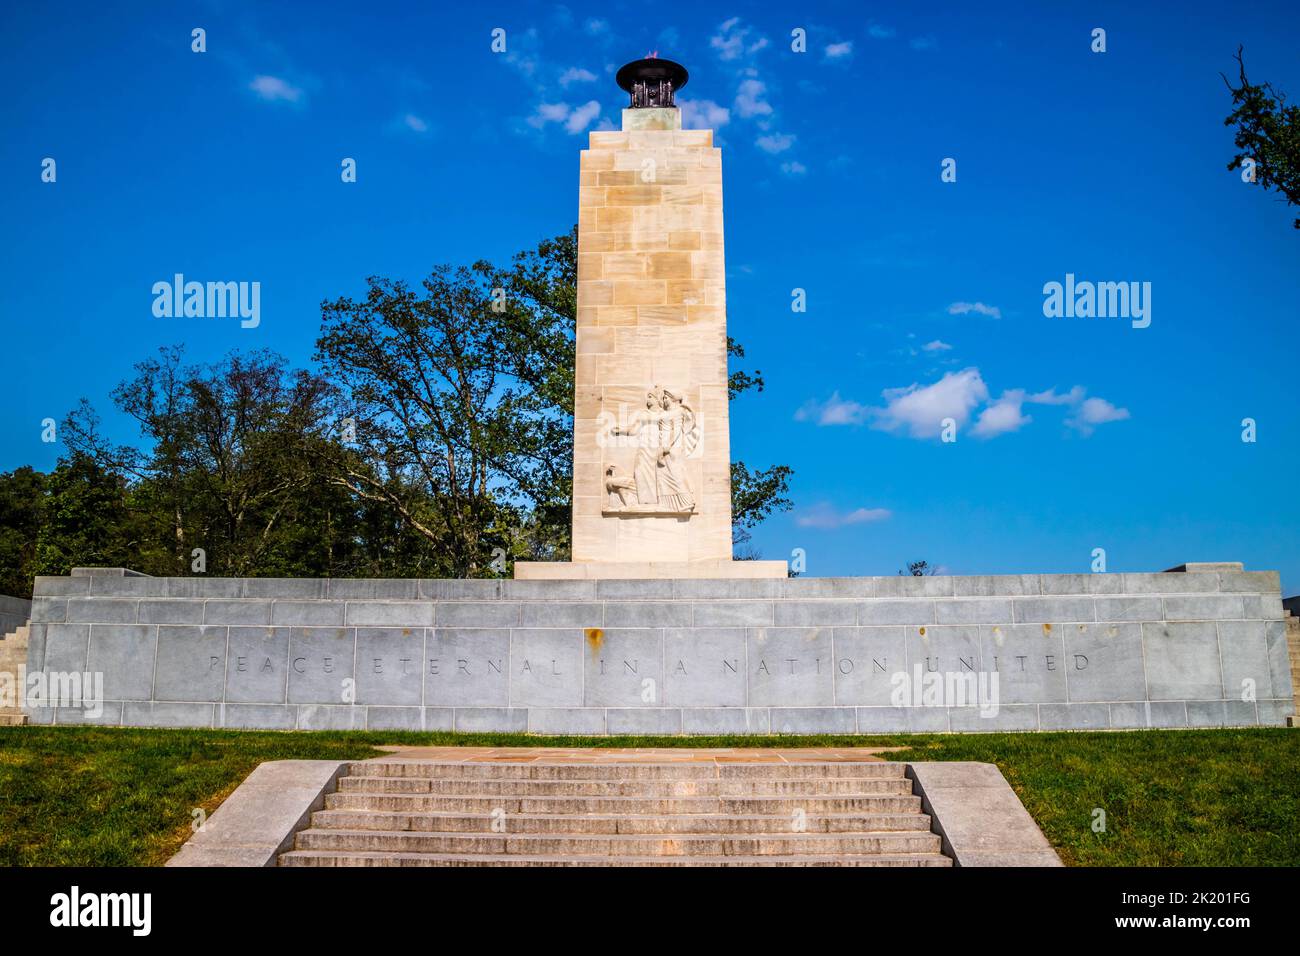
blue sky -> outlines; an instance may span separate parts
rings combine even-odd
[[[1189,560],[1235,560],[1282,572],[1285,592],[1300,590],[1300,422],[1296,357],[1300,243],[1292,210],[1224,168],[1233,151],[1222,72],[1241,43],[1252,75],[1300,98],[1296,5],[1190,3],[1147,12],[1107,3],[1043,5],[787,4],[642,4],[249,4],[224,2],[6,5],[1,13],[0,279],[7,399],[0,417],[0,469],[53,466],[60,447],[40,442],[41,419],[63,417],[83,395],[96,404],[119,441],[134,433],[110,412],[109,391],[160,345],[183,341],[195,361],[265,346],[308,364],[323,299],[361,292],[370,273],[416,280],[435,262],[501,259],[576,221],[579,152],[589,130],[617,122],[624,95],[611,80],[618,65],[656,49],[692,71],[682,96],[691,125],[715,125],[724,160],[729,326],[769,385],[732,406],[732,453],[751,465],[792,464],[795,511],[768,521],[754,541],[769,559],[805,549],[808,574],[889,574],[918,557],[954,573],[1085,572],[1100,546],[1111,570],[1156,570]],[[243,330],[235,320],[155,319],[151,284],[180,272],[193,279],[261,282],[261,325]],[[1151,282],[1151,326],[1137,330],[1125,319],[1044,318],[1042,285],[1070,273],[1082,280]],[[956,443],[932,435],[937,416],[958,420]],[[357,183],[340,182],[342,158],[357,159]],[[192,28],[206,29],[207,53],[191,52]],[[57,160],[57,182],[41,183],[43,158]],[[1243,417],[1259,423],[1256,443],[1241,441]],[[506,53],[491,52],[492,29],[506,30]],[[807,312],[790,310],[794,288],[807,290]],[[956,159],[957,182],[941,182],[943,159]],[[792,29],[806,30],[807,52],[792,52]],[[1090,51],[1096,27],[1106,29],[1106,53]]]

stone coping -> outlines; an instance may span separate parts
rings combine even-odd
[[[71,576],[36,576],[35,597],[114,597],[266,599],[399,600],[413,601],[694,600],[1031,597],[1225,593],[1281,595],[1277,571],[1195,571],[1191,572],[996,575],[907,577],[685,578],[535,580],[505,579],[399,579],[152,577],[103,573]]]
[[[286,760],[261,763],[217,809],[204,825],[165,865],[171,867],[266,867],[275,866],[280,853],[291,848],[296,833],[310,822],[312,812],[323,808],[325,795],[334,791],[338,780],[350,765],[349,761]]]
[[[921,762],[907,764],[907,776],[913,781],[914,792],[922,798],[922,810],[931,815],[933,830],[941,835],[944,854],[953,858],[958,867],[1025,866],[1061,867],[1062,862],[995,764],[974,762]]]

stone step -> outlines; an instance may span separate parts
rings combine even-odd
[[[470,856],[424,853],[403,853],[378,851],[348,852],[293,850],[279,856],[279,866],[310,867],[391,867],[580,866],[609,867],[715,866],[886,867],[951,867],[953,860],[938,853],[815,856],[771,856],[619,857],[537,856],[502,854],[486,854]]]
[[[825,763],[748,763],[726,764],[698,763],[632,763],[562,764],[412,761],[377,760],[355,763],[349,769],[349,776],[361,777],[464,779],[573,780],[688,780],[711,779],[791,779],[840,777],[863,778],[901,778],[905,776],[905,765],[897,763],[857,761]]]
[[[279,866],[343,867],[466,867],[511,866],[522,867],[545,866],[648,867],[738,867],[766,866],[781,867],[952,867],[952,860],[940,854],[885,854],[860,856],[670,857],[624,857],[613,859],[602,857],[534,857],[514,855],[485,855],[466,857],[436,854],[418,854],[377,852],[339,853],[328,851],[289,851],[279,858]]]
[[[499,780],[375,777],[359,777],[347,776],[339,780],[339,792],[388,793],[424,793],[475,796],[708,796],[779,795],[812,796],[839,794],[898,794],[911,792],[911,782],[905,778],[839,778],[704,780]]]
[[[826,834],[822,833],[726,835],[704,834],[676,834],[671,836],[627,835],[468,834],[464,833],[363,830],[326,830],[308,829],[297,833],[294,849],[350,852],[367,851],[438,854],[519,854],[533,856],[671,857],[690,856],[773,856],[910,853],[938,853],[941,847],[938,834],[889,831]]]
[[[28,716],[20,712],[14,712],[7,708],[3,711],[0,711],[0,726],[26,726],[28,722]]]
[[[1290,666],[1293,695],[1293,709],[1300,715],[1300,623],[1289,617],[1285,633],[1290,661]],[[1287,725],[1292,725],[1290,720]]]
[[[909,792],[896,794],[817,796],[664,797],[621,796],[542,796],[524,797],[493,795],[384,794],[345,792],[326,795],[326,809],[408,813],[455,811],[489,813],[497,809],[509,814],[605,813],[610,814],[686,814],[709,813],[763,814],[787,818],[798,809],[808,813],[920,813],[921,799]]]
[[[645,834],[690,833],[709,834],[792,833],[797,818],[808,832],[833,833],[913,831],[930,832],[930,816],[914,812],[867,814],[811,814],[804,810],[804,815],[786,814],[603,814],[581,813],[547,814],[506,814],[503,834]],[[313,813],[310,825],[312,829],[324,829],[475,833],[493,834],[494,816],[491,812],[427,811],[404,814],[383,811],[330,809]]]

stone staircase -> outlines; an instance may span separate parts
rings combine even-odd
[[[12,675],[14,693],[21,695],[23,689],[18,679],[21,667],[26,665],[28,653],[28,626],[22,626],[0,638],[0,673]],[[0,701],[0,726],[26,725],[27,717],[22,711],[19,700],[11,701]]]
[[[296,839],[294,848],[280,855],[279,866],[950,866],[902,763],[856,761],[791,763],[634,763],[442,762],[426,760],[384,759],[354,763]]]

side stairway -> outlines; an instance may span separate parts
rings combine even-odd
[[[1300,720],[1300,619],[1287,610],[1285,618],[1286,636],[1293,693],[1294,709],[1289,722],[1294,727]]]
[[[293,849],[280,855],[279,866],[952,866],[900,763],[853,761],[826,763],[513,763],[385,759],[354,763],[296,839]]]
[[[12,676],[11,686],[15,695],[21,695],[24,691],[19,680],[20,668],[26,665],[28,653],[28,640],[29,630],[27,626],[22,626],[0,638],[0,674],[8,674]],[[28,719],[21,709],[21,696],[17,696],[12,700],[0,700],[0,726],[26,725]]]

